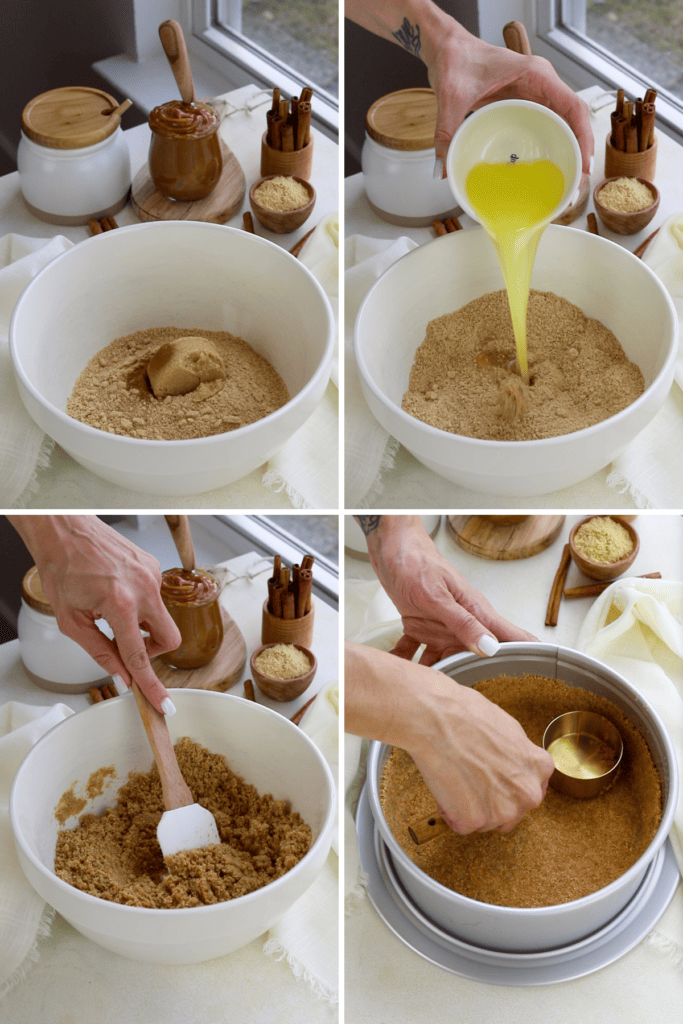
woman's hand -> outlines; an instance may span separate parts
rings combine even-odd
[[[368,529],[367,520],[373,520],[375,526],[366,535],[371,562],[380,582],[402,616],[404,634],[392,653],[411,660],[421,643],[427,646],[420,659],[421,664],[431,665],[445,657],[467,649],[486,656],[495,653],[499,641],[526,641],[536,639],[533,635],[511,623],[498,614],[486,598],[475,589],[438,551],[426,531],[419,516],[357,517],[365,522],[364,529]]]
[[[451,829],[462,834],[487,830],[510,831],[528,811],[542,803],[554,765],[549,753],[530,741],[517,721],[478,692],[431,668],[395,659],[385,652],[347,643],[345,663],[345,727],[348,731],[403,748],[411,754],[438,806],[439,812]]]
[[[84,648],[107,673],[120,676],[128,687],[134,680],[153,706],[162,713],[174,713],[175,709],[167,691],[151,668],[150,658],[178,647],[181,641],[180,633],[164,606],[160,596],[161,574],[157,560],[130,542],[94,516],[43,516],[13,515],[8,517],[24,540],[36,562],[44,591],[55,613],[60,630]],[[106,619],[116,640],[112,641],[95,626],[98,618]],[[141,629],[149,633],[149,637],[142,637]]]

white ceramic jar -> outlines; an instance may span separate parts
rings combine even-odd
[[[366,134],[361,156],[364,185],[369,204],[375,213],[384,220],[403,226],[428,226],[435,219],[456,215],[460,212],[447,179],[434,179],[435,152],[433,140],[436,123],[436,100],[432,89],[417,88],[397,91],[380,98],[370,108],[366,117]]]
[[[120,110],[111,96],[100,90],[82,87],[68,87],[43,93],[27,104],[22,114],[22,130],[17,159],[21,189],[28,207],[35,216],[55,224],[68,225],[86,224],[88,220],[113,215],[127,203],[131,181],[130,155],[120,125]]]
[[[42,688],[53,692],[72,693],[86,692],[91,686],[108,682],[110,677],[87,652],[74,641],[60,632],[54,613],[42,589],[37,570],[34,565],[26,574],[22,583],[22,604],[19,612],[17,628],[22,662],[32,681]],[[97,624],[107,636],[114,636],[105,622]]]

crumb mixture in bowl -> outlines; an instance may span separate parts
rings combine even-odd
[[[436,812],[436,803],[409,754],[394,747],[384,766],[380,786],[381,804],[389,827],[405,854],[428,875],[451,890],[478,901],[507,907],[540,907],[561,904],[587,896],[617,879],[635,863],[652,841],[662,817],[662,799],[660,779],[645,740],[633,723],[609,700],[563,682],[539,676],[524,675],[520,677],[501,676],[478,683],[476,689],[519,721],[530,739],[541,747],[544,730],[555,717],[573,710],[594,711],[612,720],[624,742],[624,755],[613,786],[593,799],[577,799],[548,788],[545,800],[506,835],[493,831],[462,836],[449,831],[418,847],[410,838],[406,826]]]
[[[77,380],[67,404],[67,413],[74,418],[100,430],[121,435],[156,440],[178,440],[205,437],[234,430],[263,418],[286,404],[291,398],[286,386],[271,364],[245,341],[227,332],[192,328],[165,327],[143,330],[115,340],[92,358]],[[186,336],[204,338],[214,344],[227,371],[225,378],[203,381],[188,394],[168,394],[162,398],[156,398],[150,386],[147,370],[150,359],[164,345]]]
[[[506,290],[483,295],[455,312],[432,320],[427,327],[426,338],[416,352],[402,406],[404,411],[435,427],[455,434],[489,440],[524,441],[568,434],[603,421],[633,403],[645,389],[641,370],[628,360],[615,336],[600,322],[587,316],[576,306],[550,292],[530,291],[527,319],[528,354],[530,382],[527,386],[514,371],[515,343]]]
[[[284,801],[261,795],[230,768],[224,757],[210,752],[186,737],[174,746],[180,769],[196,801],[215,816],[221,843],[177,854],[164,861],[155,832],[164,809],[160,779],[155,765],[148,773],[132,773],[117,794],[116,805],[99,815],[83,814],[76,828],[58,832],[54,873],[76,888],[111,902],[148,908],[171,909],[209,905],[239,897],[267,885],[294,867],[311,847],[312,829]]]

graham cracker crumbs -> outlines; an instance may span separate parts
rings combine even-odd
[[[611,210],[618,212],[636,212],[651,206],[655,199],[655,195],[647,185],[634,178],[621,177],[613,181],[609,182],[600,189],[598,195],[599,203]]]
[[[513,830],[505,835],[494,831],[461,836],[449,831],[419,847],[410,839],[406,825],[436,812],[436,804],[409,754],[395,747],[384,766],[379,795],[388,825],[407,856],[431,877],[448,888],[476,900],[500,906],[533,907],[557,905],[586,896],[620,877],[645,851],[657,831],[662,816],[662,796],[659,776],[643,736],[620,710],[608,700],[566,683],[539,676],[523,675],[519,677],[501,676],[478,683],[476,689],[519,721],[531,741],[541,746],[544,730],[555,717],[572,710],[592,710],[610,719],[620,732],[625,750],[615,784],[596,798],[581,800],[560,793],[549,787],[542,805],[526,814]]]
[[[627,359],[616,337],[600,322],[587,316],[576,306],[550,292],[531,291],[528,305],[527,332],[530,383],[526,385],[511,367],[516,357],[515,343],[506,290],[483,295],[455,312],[429,322],[424,341],[416,353],[402,407],[406,412],[439,429],[479,439],[520,441],[538,439],[570,433],[598,423],[631,404],[645,390],[641,370]]]
[[[231,431],[260,419],[286,404],[290,398],[287,388],[271,364],[245,341],[227,332],[192,328],[165,327],[148,329],[117,339],[95,355],[78,378],[67,404],[67,411],[70,416],[98,429],[120,435],[158,440],[192,439]],[[226,378],[203,381],[188,394],[168,394],[162,399],[156,398],[150,386],[147,371],[148,361],[161,346],[188,335],[203,337],[213,342],[227,371]]]
[[[174,746],[180,768],[195,800],[215,816],[221,844],[180,853],[164,861],[156,836],[156,828],[164,809],[160,779],[155,765],[148,773],[132,773],[118,792],[116,806],[106,809],[102,815],[83,814],[76,828],[58,832],[55,862],[55,874],[80,890],[114,903],[161,909],[201,906],[229,900],[259,889],[292,869],[308,851],[312,840],[311,828],[285,802],[259,792],[231,769],[223,756],[214,754],[185,737]]]

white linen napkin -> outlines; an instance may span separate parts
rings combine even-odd
[[[679,345],[674,380],[671,391],[659,413],[651,422],[629,445],[623,454],[614,460],[606,483],[620,492],[628,492],[639,508],[683,508],[683,214],[679,212],[666,220],[644,254],[643,260],[660,279],[669,293],[677,310],[679,322]]]
[[[38,271],[55,257],[71,247],[73,243],[63,236],[45,239],[10,234],[0,238],[0,507],[15,507],[35,492],[37,469],[47,465],[53,444],[27,413],[19,396],[10,357],[8,341],[9,324],[14,307],[24,288]]]
[[[579,633],[577,647],[619,672],[653,705],[665,724],[675,749],[681,774],[683,774],[683,583],[656,579],[627,578],[616,581],[597,598],[588,613]],[[682,784],[670,838],[679,867],[683,874],[683,788]]]
[[[372,285],[382,273],[402,256],[416,247],[416,243],[404,236],[392,241],[355,235],[347,239],[345,245],[345,443],[345,507],[352,509],[370,507],[381,491],[380,475],[383,470],[392,468],[398,443],[377,421],[370,411],[362,394],[359,374],[353,350],[354,325],[360,305]]]
[[[339,223],[338,212],[327,216],[317,226],[301,251],[299,259],[311,272],[326,293],[332,308],[335,324],[335,352],[332,363],[331,378],[322,401],[308,421],[298,430],[279,453],[270,460],[263,479],[263,484],[278,491],[284,490],[295,508],[337,508],[339,504],[339,467],[338,463],[339,435],[338,309],[339,305]]]
[[[263,952],[278,959],[286,959],[295,976],[305,979],[315,993],[330,1003],[338,1002],[339,984],[338,935],[339,833],[335,826],[330,853],[320,875],[277,924],[271,928]],[[339,792],[339,685],[336,681],[328,684],[318,695],[301,720],[300,727],[319,748],[333,773]]]
[[[49,934],[54,911],[44,903],[25,878],[17,857],[9,817],[9,795],[13,779],[22,760],[33,744],[49,730],[73,712],[66,705],[58,703],[50,707],[32,706],[13,701],[0,706],[0,1001],[22,980],[38,959],[37,938]]]

